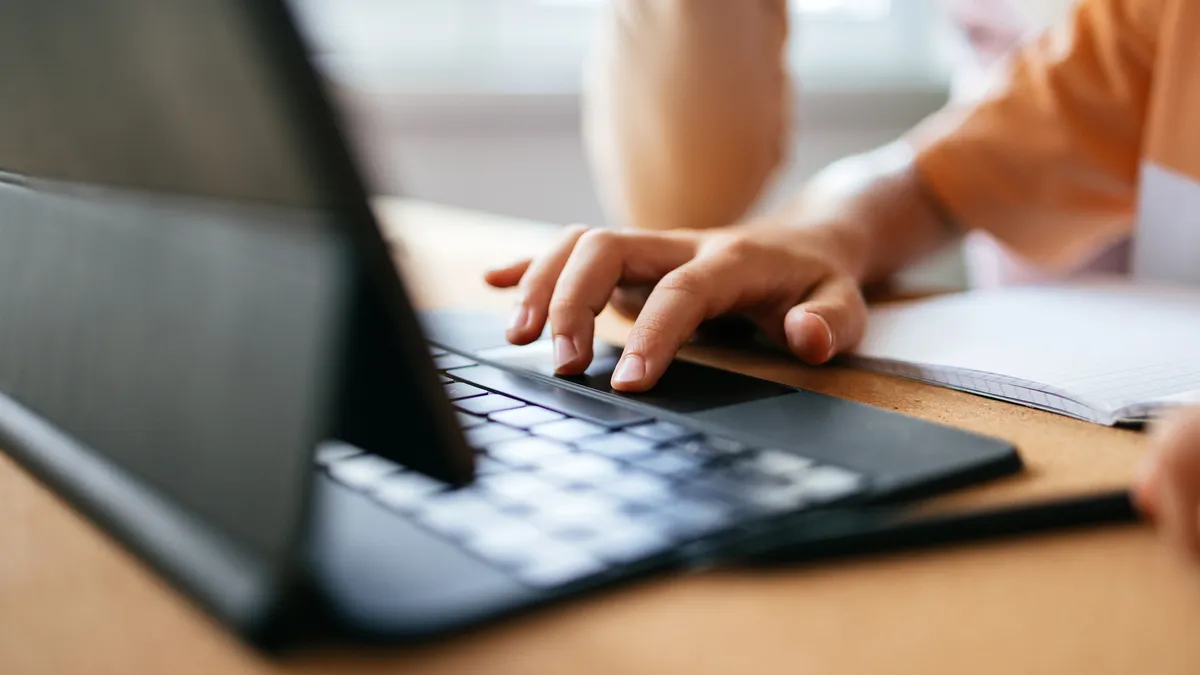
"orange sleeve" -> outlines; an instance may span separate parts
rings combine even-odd
[[[1082,0],[1070,20],[1021,50],[983,101],[966,109],[946,109],[913,131],[917,169],[933,196],[963,228],[985,230],[1019,254],[1044,265],[1069,265],[1083,260],[1131,229],[1144,124],[1150,95],[1156,40],[1165,0]]]

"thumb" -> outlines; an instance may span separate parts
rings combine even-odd
[[[858,284],[851,277],[841,275],[828,278],[815,287],[806,300],[789,310],[784,320],[784,329],[790,350],[804,362],[814,365],[824,364],[838,354],[854,348],[861,339],[865,328],[867,312],[865,302]]]

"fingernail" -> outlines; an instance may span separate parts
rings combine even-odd
[[[530,311],[529,307],[522,303],[518,307],[513,316],[509,326],[509,330],[520,330],[526,327],[529,322],[530,315]]]
[[[560,335],[554,337],[554,347],[556,367],[560,368],[574,361],[578,356],[578,352],[572,340],[565,336]]]
[[[612,377],[613,383],[622,384],[635,384],[641,381],[645,377],[646,371],[645,364],[643,360],[640,356],[631,354],[622,358],[614,372]]]
[[[827,361],[836,355],[836,345],[832,329],[827,320],[821,315],[811,312],[806,312],[807,315],[813,317],[822,324],[827,334],[828,346],[828,351],[824,360]]]

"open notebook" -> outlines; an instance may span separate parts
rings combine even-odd
[[[865,339],[850,360],[859,366],[1047,410],[1106,425],[1146,420],[1167,406],[1200,402],[1200,290],[1136,285],[1120,281],[1091,281],[1063,286],[1023,286],[958,294],[874,308]]]

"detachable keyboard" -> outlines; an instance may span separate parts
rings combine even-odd
[[[344,444],[330,442],[319,449],[316,461],[334,480],[366,494],[392,510],[534,587],[553,587],[583,579],[609,568],[655,557],[687,542],[762,519],[830,504],[860,495],[867,489],[864,476],[843,467],[820,463],[787,450],[752,446],[706,433],[532,379],[520,378],[462,356],[434,348],[433,356],[468,443],[478,450],[476,482],[456,489],[383,458]]]

